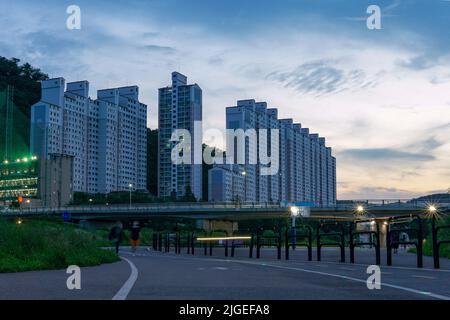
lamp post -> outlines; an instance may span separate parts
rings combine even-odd
[[[358,205],[356,209],[357,213],[359,214],[363,214],[365,210],[363,206],[362,205]]]
[[[437,210],[436,206],[432,205],[431,204],[428,208],[428,212],[430,216],[431,214],[432,220],[432,244],[433,258],[434,268],[438,269],[440,267],[439,254],[438,250],[439,250],[437,243],[437,239],[436,220],[436,216]]]
[[[292,234],[292,249],[295,250],[296,246],[296,218],[298,217],[300,210],[297,206],[291,206],[290,208],[292,224],[291,226]]]
[[[247,197],[246,196],[247,192],[246,188],[247,184],[246,175],[247,175],[246,171],[243,171],[242,174],[244,181],[244,206],[247,201]]]
[[[132,204],[132,190],[133,184],[130,183],[129,186],[129,208],[131,208]]]

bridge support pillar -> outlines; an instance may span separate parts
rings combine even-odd
[[[386,248],[387,246],[387,242],[386,244],[387,238],[387,230],[388,232],[387,223],[388,223],[387,220],[379,223],[380,237],[380,247],[382,248]]]
[[[229,235],[233,234],[233,232],[238,230],[238,223],[236,222],[229,221],[207,220],[198,220],[197,223],[197,227],[206,231],[207,232],[211,232],[219,230],[224,231],[222,230],[227,231]]]

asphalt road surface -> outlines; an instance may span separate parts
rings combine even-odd
[[[248,259],[248,250],[236,249],[236,257],[224,257],[224,249],[214,249],[212,257],[204,256],[204,250],[197,250],[195,255],[154,252],[142,247],[134,256],[127,247],[121,251],[122,261],[117,263],[81,269],[81,290],[67,290],[66,280],[70,276],[63,270],[30,272],[11,274],[0,274],[0,299],[104,299],[108,300],[141,299],[162,300],[166,299],[185,300],[199,300],[224,299],[228,300],[283,299],[293,300],[304,299],[361,299],[365,300],[422,299],[450,299],[450,264],[448,260],[442,260],[442,270],[429,269],[430,258],[424,256],[425,268],[421,269],[415,268],[415,255],[404,252],[394,255],[394,267],[381,266],[381,290],[368,290],[367,285],[367,266],[373,263],[373,251],[364,248],[357,251],[355,264],[337,262],[338,252],[332,248],[324,248],[323,261],[307,261],[305,249],[297,249],[289,261],[276,259],[276,251],[268,248],[262,251],[261,259]]]

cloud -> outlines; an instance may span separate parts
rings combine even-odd
[[[418,150],[421,153],[429,153],[439,148],[445,144],[445,143],[438,140],[437,140],[435,136],[432,136],[428,138],[421,141],[415,142],[410,145],[409,148]]]
[[[408,59],[406,60],[402,60],[398,61],[398,65],[401,67],[417,71],[425,70],[433,67],[437,65],[437,64],[436,60],[431,57],[427,55],[420,55]]]
[[[151,45],[144,45],[143,48],[148,51],[153,52],[160,53],[171,54],[176,52],[176,49],[173,47],[150,44]]]
[[[405,161],[403,160],[412,161],[428,161],[435,160],[434,156],[430,154],[408,152],[390,148],[368,148],[366,149],[350,149],[339,151],[338,155],[342,157],[365,161],[377,162],[382,161]]]
[[[318,60],[305,63],[299,66],[295,70],[286,72],[280,71],[276,71],[267,75],[266,79],[275,81],[280,83],[287,88],[293,88],[300,93],[308,94],[312,94],[316,96],[320,96],[330,94],[335,94],[347,90],[355,90],[377,86],[375,79],[369,80],[365,72],[361,69],[356,69],[344,70],[334,66],[332,61],[322,60]]]
[[[392,188],[380,186],[366,186],[364,187],[360,187],[355,190],[347,191],[341,195],[340,199],[372,199],[370,200],[379,199],[407,199],[418,196],[422,194],[409,190],[398,188],[392,187]]]

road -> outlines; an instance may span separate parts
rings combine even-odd
[[[439,270],[414,268],[415,255],[404,253],[394,256],[394,261],[399,265],[393,267],[381,266],[381,290],[369,290],[366,285],[367,276],[367,264],[338,263],[336,249],[326,248],[323,256],[326,261],[306,261],[306,252],[298,249],[289,261],[275,259],[275,250],[263,249],[261,260],[245,258],[246,250],[237,250],[235,258],[227,258],[220,254],[222,249],[214,249],[214,257],[205,257],[202,250],[197,250],[195,257],[185,254],[163,253],[155,252],[142,248],[134,256],[127,247],[121,251],[122,261],[97,267],[82,268],[82,290],[68,290],[66,286],[67,275],[64,270],[29,272],[13,274],[0,274],[0,299],[99,299],[104,300],[118,299],[183,300],[187,299],[194,300],[227,299],[227,300],[282,299],[294,300],[301,299],[377,299],[381,300],[406,299],[450,299],[450,266],[447,260],[443,261],[443,269]],[[360,249],[357,254],[361,261],[368,260],[373,256],[368,249]],[[424,261],[429,264],[427,256]]]

